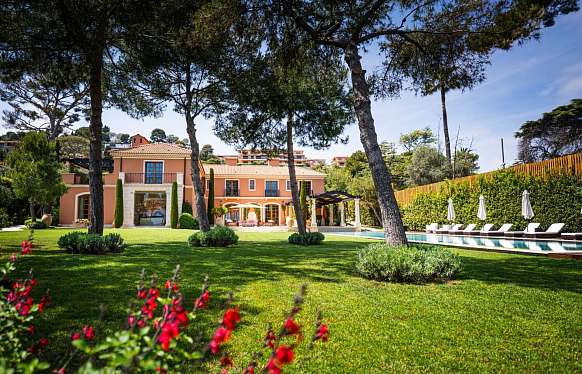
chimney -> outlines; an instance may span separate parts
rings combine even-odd
[[[231,166],[237,166],[238,162],[238,156],[225,156],[224,159],[226,165]]]

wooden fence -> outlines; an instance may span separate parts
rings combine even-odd
[[[505,171],[509,170],[519,174],[524,174],[539,177],[543,177],[549,174],[561,173],[565,173],[582,176],[582,153],[577,153],[569,155],[539,162],[517,165],[503,169]],[[406,189],[394,192],[400,206],[405,206],[412,202],[417,195],[423,193],[438,192],[442,186],[448,183],[467,183],[471,184],[476,183],[481,177],[489,178],[501,170],[494,171],[435,183]]]

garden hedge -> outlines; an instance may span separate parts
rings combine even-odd
[[[404,223],[409,230],[424,230],[425,225],[435,222],[442,224],[447,223],[447,201],[450,196],[453,200],[456,214],[456,222],[465,224],[472,223],[478,223],[477,214],[479,198],[481,194],[486,198],[487,223],[498,225],[511,222],[516,230],[525,228],[527,222],[521,215],[521,198],[523,190],[529,190],[534,216],[532,221],[541,223],[540,229],[545,229],[553,223],[558,222],[565,223],[564,231],[574,231],[578,232],[582,230],[582,177],[566,174],[554,174],[543,177],[534,177],[516,173],[511,171],[499,171],[489,178],[480,178],[476,183],[470,184],[466,182],[457,183],[453,182],[444,185],[439,192],[419,194],[411,203],[401,209]]]

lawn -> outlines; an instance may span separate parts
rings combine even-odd
[[[561,373],[582,371],[582,261],[460,250],[455,250],[462,258],[464,269],[458,280],[445,284],[413,285],[387,284],[362,279],[352,272],[356,250],[368,241],[329,235],[323,245],[315,247],[292,246],[286,243],[287,233],[241,233],[239,246],[223,249],[192,249],[185,244],[189,231],[158,229],[138,229],[118,230],[130,245],[124,254],[105,256],[66,255],[58,251],[55,242],[67,230],[53,229],[36,232],[34,254],[22,260],[19,269],[33,268],[39,283],[39,292],[46,287],[50,287],[53,303],[43,317],[43,326],[51,326],[49,358],[54,361],[68,343],[70,332],[98,318],[100,304],[107,304],[107,312],[97,327],[101,333],[121,325],[125,318],[125,311],[133,297],[141,269],[158,273],[162,279],[169,277],[177,263],[183,269],[182,288],[191,303],[205,275],[209,275],[214,299],[209,312],[200,322],[205,334],[209,335],[227,291],[232,290],[242,312],[243,324],[235,333],[228,347],[236,363],[243,365],[260,345],[267,323],[279,321],[292,302],[292,296],[303,282],[309,285],[305,309],[298,320],[310,330],[316,310],[322,310],[331,330],[331,339],[326,345],[298,351],[298,362],[287,368],[289,372],[324,373],[396,372],[401,373],[430,372],[550,372]],[[0,233],[2,260],[26,238],[27,232]],[[216,372],[215,362],[205,368]]]

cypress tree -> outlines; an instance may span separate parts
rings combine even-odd
[[[300,201],[301,211],[302,213],[304,218],[310,217],[309,212],[307,201],[307,184],[303,182],[300,182],[300,187],[301,185],[300,192]]]
[[[207,207],[208,211],[207,212],[208,220],[210,225],[214,224],[214,216],[213,212],[214,204],[214,171],[212,167],[210,170],[209,177],[209,181],[208,202]]]
[[[178,205],[177,186],[177,182],[173,182],[172,187],[171,201],[170,220],[170,224],[171,228],[177,228],[178,222]]]
[[[122,183],[121,179],[117,179],[116,188],[116,197],[114,217],[114,227],[117,228],[121,227],[123,224],[123,218],[124,214],[123,205],[123,190]]]

